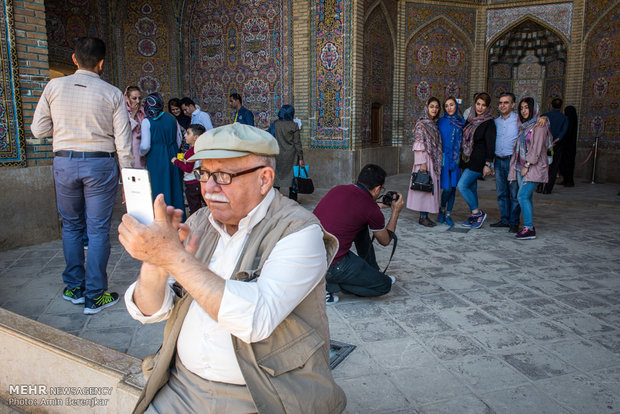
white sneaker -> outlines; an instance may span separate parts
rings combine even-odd
[[[390,275],[387,276],[391,279],[392,282],[390,283],[394,284],[396,282],[396,278],[394,276]]]
[[[332,293],[328,292],[326,292],[326,304],[328,305],[336,303],[339,301],[339,297],[336,295]]]

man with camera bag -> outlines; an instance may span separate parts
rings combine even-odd
[[[361,169],[356,185],[340,185],[329,191],[318,204],[314,211],[325,230],[334,235],[339,241],[339,248],[326,275],[327,290],[325,303],[330,304],[338,301],[338,297],[333,293],[340,292],[362,296],[380,296],[389,292],[395,280],[394,276],[388,276],[379,270],[369,234],[369,229],[381,245],[387,246],[393,238],[399,214],[405,205],[401,193],[389,192],[382,197],[380,202],[374,201],[380,198],[387,173],[378,165],[368,164]],[[384,216],[380,208],[392,208],[392,213],[386,226]],[[356,245],[357,255],[350,251],[352,243]]]

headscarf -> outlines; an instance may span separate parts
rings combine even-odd
[[[147,118],[155,120],[163,113],[163,109],[164,105],[163,99],[159,93],[155,92],[148,95],[144,103],[145,113]]]
[[[459,113],[459,105],[455,98],[449,97],[443,104],[449,100],[453,100],[456,106],[456,110],[454,114],[450,115],[444,110],[444,115],[439,120],[437,124],[443,144],[450,143],[452,152],[451,154],[445,154],[446,158],[445,162],[449,170],[452,170],[458,166],[460,151],[460,146],[462,138],[463,128],[466,122]]]
[[[138,119],[137,120],[138,124],[134,129],[138,131],[138,133],[140,132],[141,124],[141,122],[145,119],[146,115],[144,111],[144,108],[140,105],[139,104],[138,109],[136,115]],[[129,86],[126,87],[124,94],[125,101],[126,103],[126,107],[128,111],[129,116],[131,117],[132,111],[131,102],[128,96],[128,91],[131,87],[133,91],[135,87]]]
[[[486,121],[494,119],[490,111],[490,104],[482,115],[476,115],[475,104],[479,97],[477,96],[470,110],[466,125],[463,130],[463,139],[462,143],[463,155],[463,160],[468,161],[473,149],[473,139],[475,131],[479,125]]]
[[[424,115],[417,120],[414,129],[414,141],[422,141],[424,145],[425,150],[433,161],[433,169],[437,177],[439,177],[441,173],[442,163],[442,143],[438,128],[435,120],[430,116],[428,108],[432,98],[431,98],[424,107]]]
[[[293,121],[295,113],[294,107],[291,105],[283,105],[278,112],[278,118],[281,120],[289,121]]]
[[[516,167],[519,169],[523,168],[526,162],[527,153],[531,142],[532,134],[539,116],[539,108],[532,97],[523,97],[519,103],[519,132],[515,143]],[[521,121],[520,111],[521,103],[525,102],[528,106],[530,114],[532,115],[530,119],[525,122]],[[550,139],[548,135],[546,139]]]
[[[186,131],[191,123],[191,117],[185,115],[181,108],[181,104],[180,99],[176,98],[171,98],[168,102],[168,112],[175,117],[177,121],[181,126]],[[174,115],[171,110],[171,106],[175,106],[179,108],[180,112],[179,116]]]

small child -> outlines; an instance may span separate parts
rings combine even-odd
[[[184,153],[182,161],[176,157],[171,159],[171,162],[181,169],[184,173],[185,192],[191,215],[200,208],[206,204],[202,198],[200,182],[194,177],[193,170],[200,167],[200,161],[192,162],[187,161],[190,157],[194,155],[194,145],[199,136],[205,132],[205,127],[199,124],[191,124],[188,127],[184,135],[186,142],[189,144],[190,148]]]

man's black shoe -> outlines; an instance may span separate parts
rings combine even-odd
[[[509,224],[504,222],[501,220],[495,223],[490,224],[490,227],[499,228],[507,228],[511,226]]]
[[[519,231],[519,225],[514,224],[509,226],[509,232],[512,233],[518,233]]]

